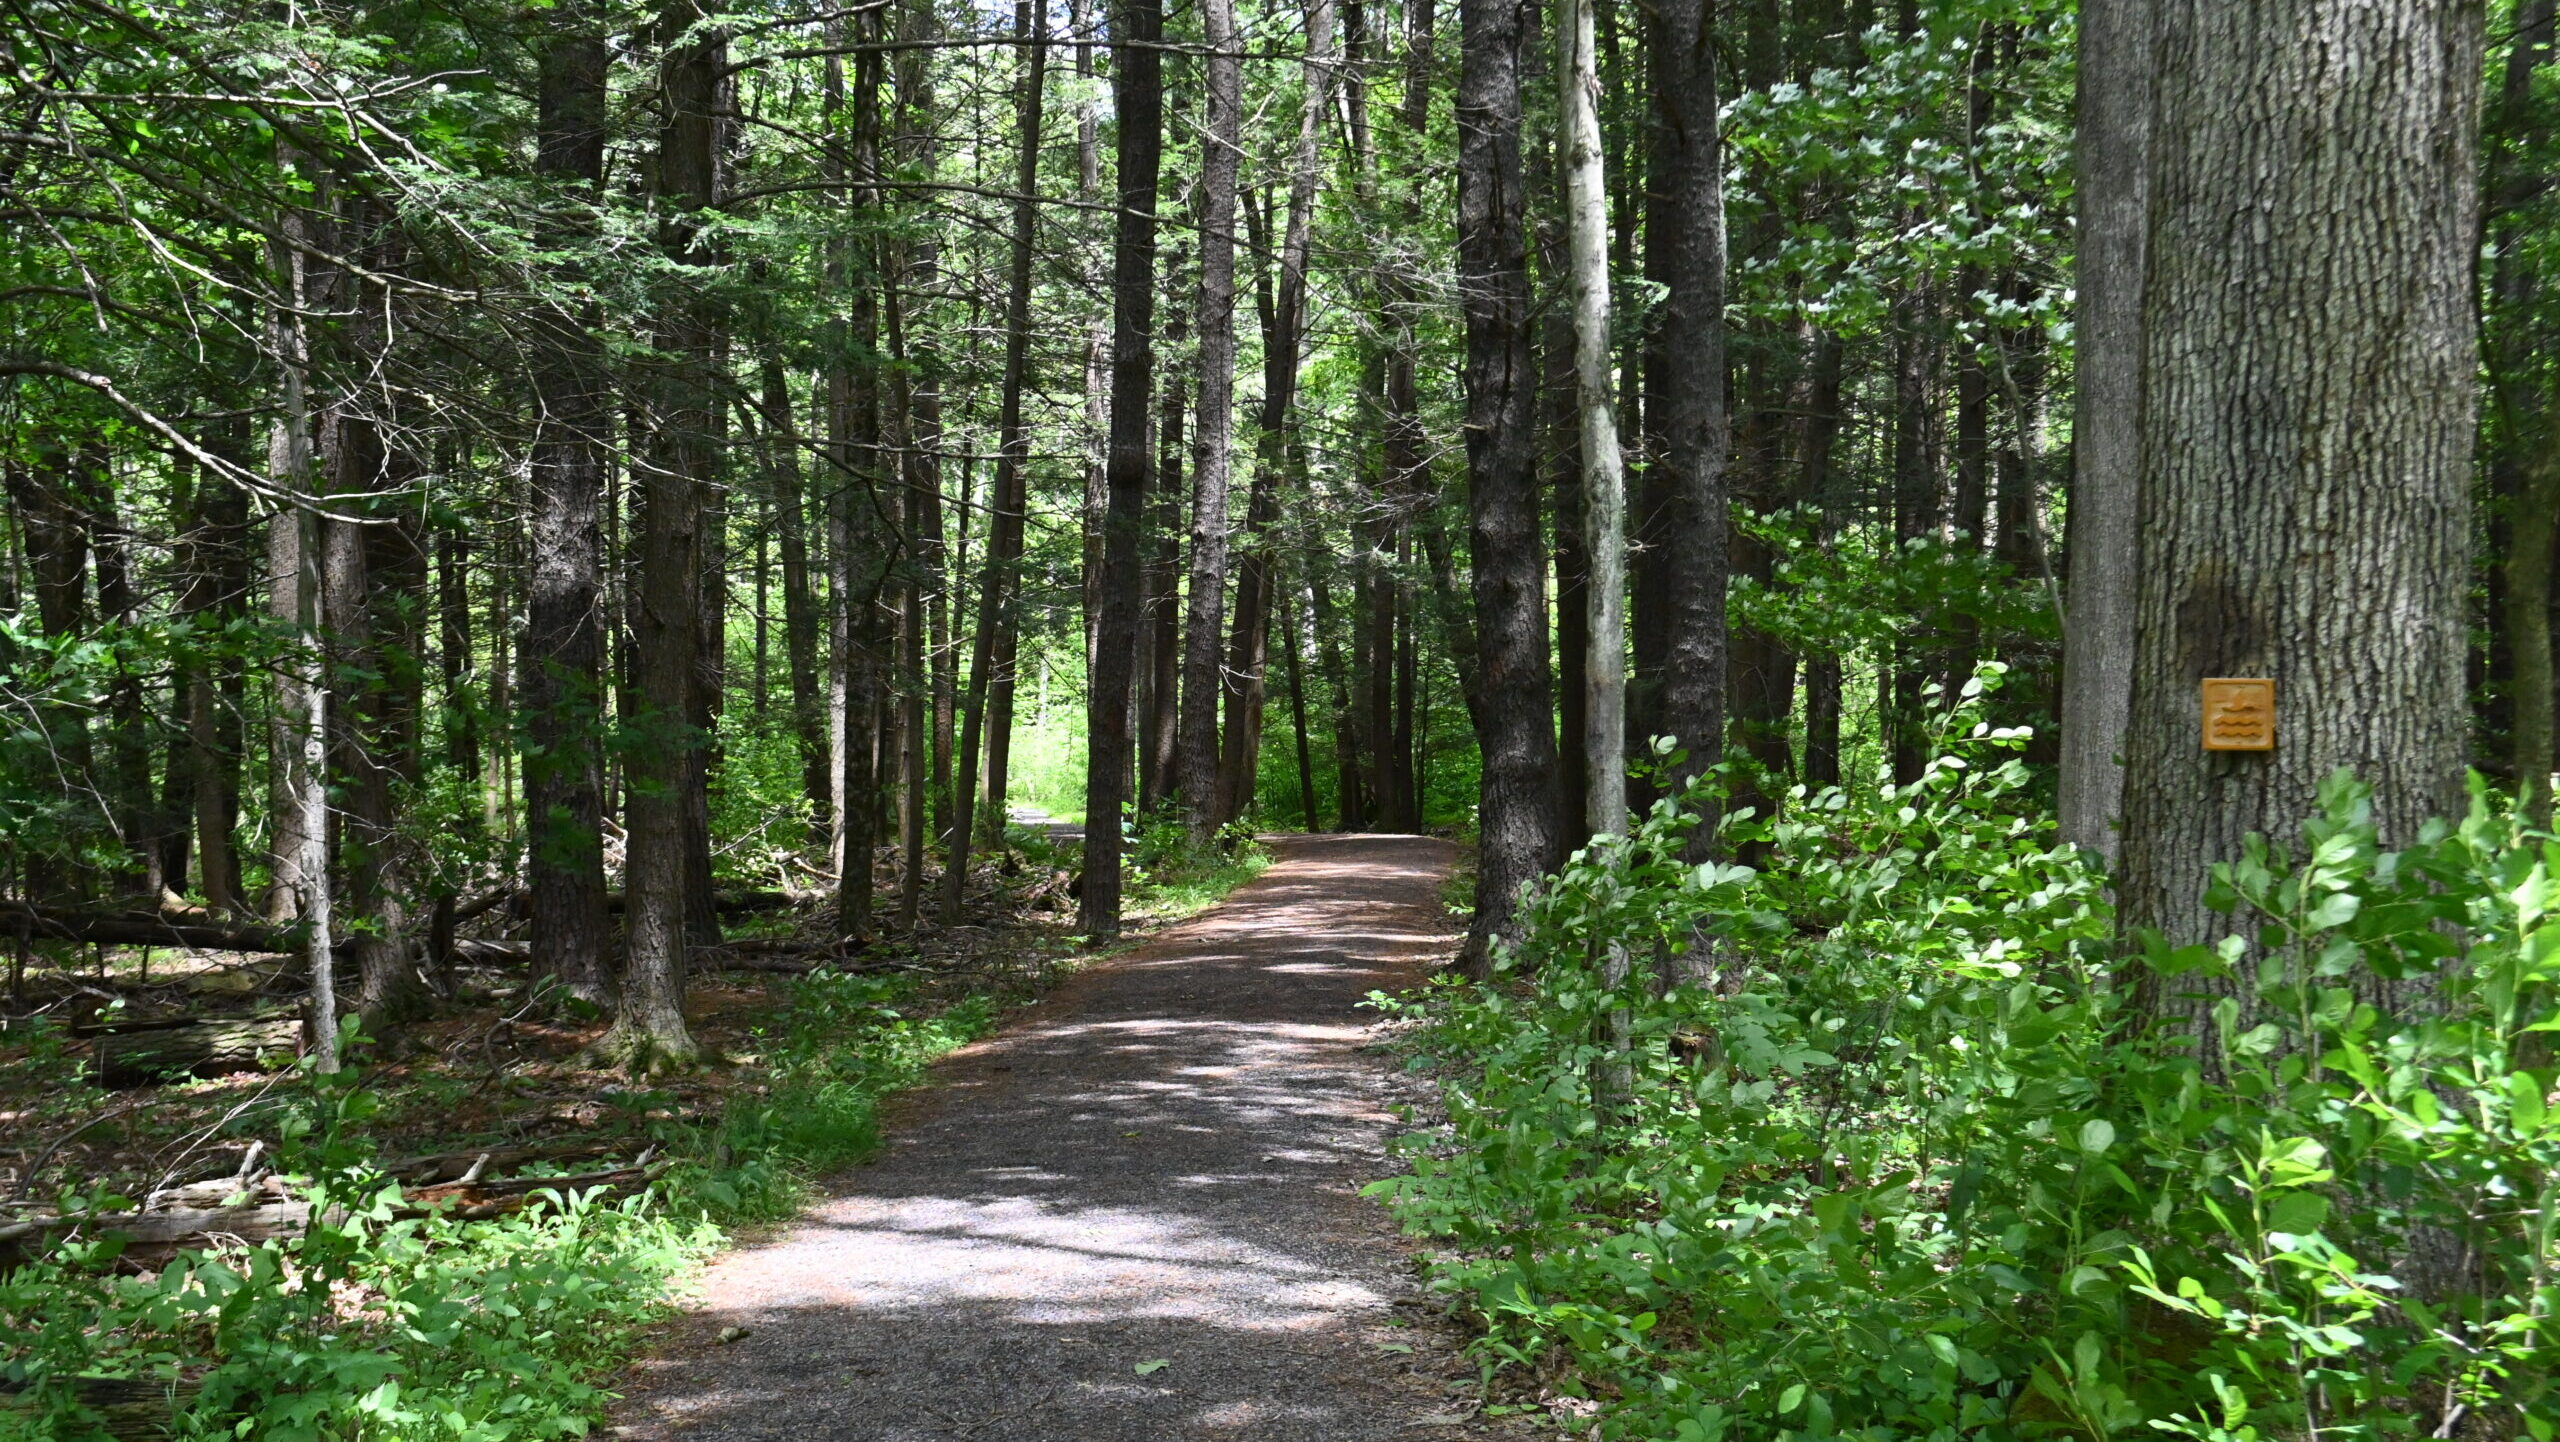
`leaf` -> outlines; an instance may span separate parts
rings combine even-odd
[[[2271,1229],[2299,1236],[2316,1232],[2326,1219],[2329,1211],[2329,1199],[2314,1192],[2292,1192],[2280,1196],[2269,1209],[2268,1215]]]
[[[1133,1370],[1137,1376],[1149,1376],[1170,1366],[1169,1359],[1152,1359],[1135,1364]]]
[[[1806,1391],[1805,1385],[1800,1382],[1790,1386],[1782,1393],[1776,1410],[1780,1416],[1791,1414],[1803,1401]]]
[[[2092,1156],[2101,1155],[2112,1145],[2116,1138],[2116,1133],[2112,1124],[2104,1119],[2093,1119],[2083,1124],[2079,1134],[2079,1145],[2084,1152]]]
[[[2340,926],[2354,919],[2361,907],[2361,900],[2354,892],[2338,891],[2323,897],[2311,910],[2308,919],[2309,929],[2318,930]]]

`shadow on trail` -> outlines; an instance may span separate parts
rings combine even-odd
[[[935,1087],[892,1112],[887,1149],[780,1239],[726,1257],[704,1282],[705,1304],[676,1326],[667,1357],[641,1365],[620,1420],[626,1437],[714,1439],[1054,1439],[1058,1442],[1250,1437],[1267,1442],[1359,1442],[1402,1435],[1438,1401],[1383,1362],[1374,1331],[1408,1287],[1401,1250],[1355,1187],[1385,1170],[1387,1060],[1367,1049],[1366,993],[1416,984],[1452,944],[1435,898],[1451,849],[1420,837],[1323,837],[1281,842],[1281,861],[1222,907],[1065,986],[1012,1028],[937,1067]],[[733,1346],[710,1340],[730,1326],[749,1329]]]

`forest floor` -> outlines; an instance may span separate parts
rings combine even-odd
[[[1395,1106],[1421,1092],[1399,1073],[1363,997],[1420,983],[1456,942],[1438,893],[1455,848],[1423,837],[1283,838],[1276,863],[1218,907],[1079,974],[992,1036],[951,1055],[883,1114],[884,1146],[793,1225],[717,1260],[623,1385],[615,1434],[632,1439],[863,1439],[874,1442],[1036,1437],[1051,1442],[1144,1442],[1251,1437],[1259,1442],[1498,1436],[1474,1410],[1475,1375],[1435,1308],[1418,1297],[1411,1262],[1385,1213],[1357,1190],[1387,1172]]]

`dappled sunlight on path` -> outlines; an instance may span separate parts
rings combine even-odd
[[[1386,1171],[1389,1061],[1370,1047],[1365,994],[1415,984],[1455,943],[1435,898],[1452,849],[1421,837],[1319,837],[1282,841],[1280,861],[1224,905],[1071,982],[1008,1029],[937,1067],[934,1087],[892,1110],[885,1151],[781,1237],[722,1259],[704,1280],[702,1305],[675,1326],[663,1356],[638,1368],[618,1420],[623,1436],[674,1439],[1186,1439],[1341,1442],[1415,1435],[1446,1400],[1382,1358],[1383,1327],[1411,1279],[1384,1219],[1355,1189]]]

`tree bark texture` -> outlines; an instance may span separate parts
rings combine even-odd
[[[643,522],[632,634],[641,710],[628,756],[628,952],[615,1028],[599,1046],[606,1056],[639,1071],[690,1064],[696,1052],[683,1013],[688,863],[686,802],[699,745],[691,726],[700,671],[704,495],[716,458],[710,444],[716,404],[709,373],[713,336],[688,302],[679,298],[661,316],[658,343],[662,353],[652,447],[642,466]],[[726,46],[695,28],[704,17],[693,0],[673,0],[660,19],[671,47],[662,60],[659,186],[671,212],[660,242],[678,265],[702,266],[710,260],[700,215],[717,201],[717,77]]]
[[[600,511],[611,453],[611,382],[593,308],[563,306],[538,316],[535,387],[538,410],[530,480],[530,544],[524,636],[519,651],[531,946],[536,963],[573,997],[608,1006],[613,995],[602,849],[603,795]],[[574,11],[557,15],[541,56],[537,172],[556,187],[552,244],[569,244],[593,229],[581,216],[603,183],[608,47],[595,22]]]
[[[1590,766],[1584,820],[1593,835],[1623,835],[1627,824],[1627,768],[1625,764],[1625,482],[1610,351],[1610,279],[1594,18],[1590,0],[1564,0],[1558,23],[1562,163],[1565,179],[1586,544],[1589,552],[1590,663],[1587,671],[1588,709],[1582,741]]]
[[[1474,913],[1463,958],[1480,975],[1497,940],[1517,938],[1519,892],[1555,862],[1559,850],[1553,790],[1556,762],[1535,442],[1537,379],[1528,269],[1527,187],[1523,172],[1521,60],[1524,42],[1520,0],[1460,0],[1461,68],[1456,108],[1459,143],[1459,287],[1466,329],[1468,503],[1479,695],[1479,866]]]
[[[2480,12],[2459,0],[2331,0],[2283,10],[2192,0],[2160,0],[2141,386],[2141,535],[2120,898],[2126,928],[2158,928],[2174,945],[2216,940],[2226,924],[2200,902],[2211,863],[2238,857],[2247,833],[2293,841],[2328,774],[2349,767],[2374,788],[2374,812],[2386,845],[2406,844],[2423,821],[2459,806],[2464,755],[2464,587],[2472,455]],[[2203,677],[2271,677],[2275,684],[2275,749],[2264,752],[2201,751],[2198,684]],[[2197,1025],[2233,982],[2190,976],[2150,987],[2148,1013]]]
[[[1130,702],[1136,656],[1144,507],[1152,463],[1148,426],[1154,370],[1156,211],[1162,154],[1162,10],[1155,0],[1122,0],[1115,22],[1113,81],[1118,133],[1115,153],[1119,206],[1114,249],[1111,420],[1105,468],[1106,497],[1101,550],[1102,590],[1096,622],[1097,642],[1089,689],[1087,784],[1080,927],[1089,937],[1114,937],[1120,929],[1122,809],[1128,799],[1132,746]]]
[[[2058,808],[2062,838],[2112,860],[2118,853],[2117,823],[2124,786],[2123,756],[2134,663],[2134,597],[2142,563],[2138,508],[2142,461],[2142,330],[2153,88],[2151,0],[2084,0],[2079,29],[2077,165],[2078,237],[2073,481],[2066,520],[2068,580],[2059,735]]]
[[[1648,419],[1661,447],[1653,462],[1661,504],[1656,528],[1663,547],[1664,656],[1653,695],[1655,724],[1680,744],[1685,757],[1664,779],[1679,790],[1719,759],[1726,710],[1726,363],[1723,326],[1725,250],[1713,26],[1706,0],[1662,0],[1649,14],[1648,52],[1653,98],[1650,192],[1646,215],[1646,251],[1665,287],[1654,343],[1656,376]],[[1693,851],[1713,840],[1705,826],[1692,836]]]
[[[1242,85],[1233,0],[1203,0],[1207,120],[1203,134],[1200,272],[1195,310],[1198,329],[1198,421],[1194,457],[1188,593],[1185,616],[1182,697],[1172,788],[1195,839],[1204,839],[1216,828],[1219,755],[1220,651],[1228,559],[1228,493],[1232,472],[1236,203],[1240,150]]]

